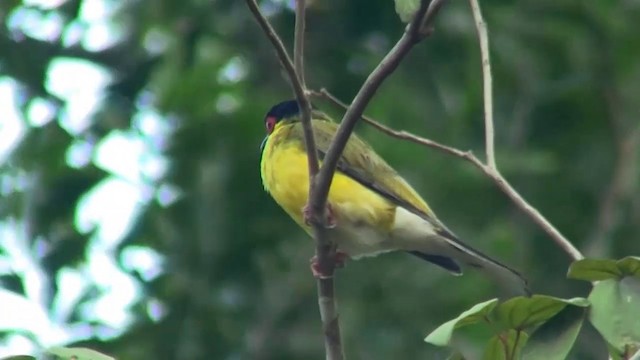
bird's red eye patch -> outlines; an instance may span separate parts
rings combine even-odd
[[[272,133],[275,127],[277,121],[275,117],[271,116],[270,116],[265,119],[265,124],[267,133],[270,134]]]

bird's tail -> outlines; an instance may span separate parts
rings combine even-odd
[[[520,295],[531,295],[527,280],[517,271],[507,266],[458,240],[456,237],[449,233],[442,237],[458,254],[455,258],[460,260],[461,262],[482,272],[510,291],[515,291]]]
[[[445,233],[440,233],[439,239],[444,242],[442,246],[448,248],[445,252],[447,257],[452,261],[459,262],[470,267],[474,268],[490,277],[511,294],[531,296],[527,280],[517,271],[497,261],[477,250],[465,244],[459,240],[451,233],[445,230]],[[420,252],[423,256],[414,254],[426,260],[434,262],[428,259],[429,255],[426,253]],[[439,254],[440,259],[445,254]],[[450,271],[454,270],[444,267]]]

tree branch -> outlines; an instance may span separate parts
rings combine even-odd
[[[404,140],[428,147],[436,149],[447,154],[461,158],[472,164],[479,169],[497,185],[499,189],[509,197],[514,203],[518,207],[549,235],[556,244],[566,252],[572,259],[577,260],[582,259],[583,255],[536,209],[523,198],[501,174],[495,169],[484,163],[480,160],[470,151],[464,151],[424,138],[415,135],[405,131],[398,131],[390,128],[366,116],[362,116],[364,121],[380,131],[392,137]],[[326,99],[341,108],[346,109],[346,105],[326,90],[326,89],[322,89],[318,92],[310,92],[314,96],[321,97]]]
[[[309,200],[313,195],[315,188],[315,180],[319,170],[317,154],[311,121],[311,108],[306,93],[304,70],[304,43],[306,0],[296,0],[296,17],[294,39],[294,55],[295,67],[299,82],[304,90],[304,102],[299,102],[301,109],[301,115],[308,161],[309,173]],[[335,290],[333,276],[317,278],[318,303],[323,329],[325,352],[327,360],[340,360],[344,358],[344,352],[341,341],[339,321],[335,298]],[[326,274],[332,274],[335,270],[335,251],[326,225],[325,206],[315,209],[311,206],[311,219],[317,219],[311,222],[316,243],[315,255],[321,270],[326,268]]]
[[[310,124],[310,104],[306,95],[304,86],[301,80],[305,77],[297,75],[296,69],[293,64],[282,41],[268,21],[261,13],[255,0],[245,0],[254,17],[271,43],[281,64],[288,76],[293,91],[301,109],[301,120],[303,125],[305,142],[307,146],[309,170],[313,178],[318,171],[318,162],[315,143],[312,130]],[[295,43],[304,44],[298,38],[303,37],[304,26],[300,26],[296,25]],[[298,65],[301,73],[303,72],[302,65],[302,61]],[[304,18],[304,3],[301,9],[301,14]],[[297,50],[302,54],[303,49],[300,46]]]
[[[489,51],[489,40],[486,23],[483,18],[478,0],[469,0],[476,26],[481,54],[482,63],[483,85],[484,118],[485,126],[485,142],[487,163],[482,165],[482,170],[510,197],[513,202],[532,218],[540,227],[544,229],[555,242],[561,248],[575,260],[583,259],[583,255],[547,220],[516,191],[499,172],[495,158],[494,131],[493,108],[492,75]]]
[[[309,192],[311,195],[313,180],[318,172],[319,168],[315,140],[311,123],[311,108],[310,103],[307,97],[304,77],[304,42],[305,20],[306,0],[296,0],[296,19],[294,37],[294,48],[295,70],[293,74],[289,73],[292,84],[299,84],[299,88],[303,91],[298,91],[294,90],[301,112],[301,121],[303,128],[304,139],[306,147],[308,162],[309,176],[311,180]]]
[[[327,152],[321,169],[316,180],[316,188],[308,203],[315,213],[325,206],[330,186],[337,163],[356,124],[360,118],[366,106],[382,83],[397,67],[401,61],[418,42],[431,33],[428,29],[439,10],[446,0],[436,0],[430,1],[422,0],[420,6],[411,22],[400,39],[371,73],[358,92],[344,115],[338,130]]]
[[[309,178],[309,198],[314,193],[315,179],[319,169],[318,159],[311,121],[311,108],[306,93],[304,81],[304,37],[306,4],[305,0],[296,0],[296,20],[294,38],[294,52],[295,66],[292,62],[281,40],[266,18],[261,13],[255,0],[246,0],[248,6],[264,32],[270,40],[283,67],[287,73],[301,111],[301,119],[308,162]],[[326,358],[332,360],[340,360],[344,358],[341,342],[338,317],[335,304],[333,276],[317,279],[318,300],[323,328]],[[312,229],[316,240],[316,256],[320,268],[328,274],[333,274],[335,267],[335,250],[332,251],[331,241],[325,223],[325,209],[322,205],[320,208],[311,208],[311,219],[316,220],[311,222]]]
[[[291,81],[292,86],[300,107],[309,163],[310,183],[308,207],[310,214],[307,220],[311,223],[316,241],[316,254],[319,270],[327,276],[318,280],[319,305],[324,329],[327,359],[343,359],[337,313],[335,307],[333,279],[335,268],[335,247],[330,240],[326,223],[325,209],[329,190],[338,160],[353,130],[355,124],[362,114],[366,106],[382,83],[397,67],[401,61],[416,44],[431,33],[431,23],[446,0],[422,0],[418,11],[400,39],[373,71],[362,86],[347,111],[327,153],[322,168],[318,171],[317,155],[310,120],[310,105],[306,96],[306,89],[304,83],[303,58],[305,1],[298,0],[296,6],[295,47],[294,51],[295,67],[292,63],[282,42],[267,20],[260,12],[255,0],[246,0],[251,11],[274,47],[281,62]]]
[[[429,1],[422,0],[418,11],[400,39],[368,77],[354,98],[352,105],[347,111],[324,159],[323,165],[311,186],[308,206],[311,211],[311,221],[316,232],[317,241],[316,254],[320,271],[331,279],[335,270],[335,246],[329,240],[320,234],[326,231],[324,214],[329,191],[337,163],[358,119],[382,82],[395,70],[401,61],[412,48],[416,44],[428,34],[420,31],[427,28],[444,1],[440,0],[434,0],[429,7]],[[319,299],[322,321],[324,325],[325,343],[339,342],[339,331],[337,314],[335,308],[333,283],[321,278],[318,283]]]
[[[245,0],[254,17],[271,43],[283,68],[287,74],[296,97],[301,106],[305,104],[301,102],[308,102],[308,101],[305,95],[305,90],[298,77],[293,63],[282,41],[268,21],[261,13],[255,0]]]
[[[295,20],[294,41],[294,66],[300,83],[303,89],[306,89],[304,67],[304,36],[306,24],[306,0],[296,0],[295,12],[296,14]]]
[[[493,106],[492,77],[489,48],[489,40],[487,31],[487,27],[482,15],[478,0],[469,0],[472,11],[478,37],[481,54],[483,82],[483,97],[484,109],[485,131],[485,140],[486,160],[489,167],[497,171],[495,156],[494,133]]]

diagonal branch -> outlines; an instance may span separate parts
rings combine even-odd
[[[582,254],[534,207],[524,199],[502,175],[497,171],[481,161],[470,151],[464,151],[424,138],[415,135],[405,131],[398,131],[388,127],[366,116],[362,116],[363,120],[378,130],[392,137],[404,140],[428,147],[436,149],[445,153],[465,160],[473,165],[480,170],[497,185],[499,189],[511,199],[518,208],[519,208],[527,215],[551,237],[557,245],[561,248],[574,260],[578,260],[583,258]],[[337,106],[346,109],[346,105],[326,90],[327,89],[323,89],[318,92],[310,93],[314,96],[325,98]]]
[[[399,40],[367,78],[344,115],[339,128],[324,159],[323,165],[316,179],[315,190],[309,200],[309,206],[316,213],[325,206],[330,186],[337,163],[356,124],[362,115],[365,108],[381,84],[397,67],[404,58],[415,45],[431,33],[430,28],[435,17],[446,0],[436,0],[430,1],[422,0],[420,6],[411,22]]]
[[[561,248],[574,260],[578,260],[584,257],[576,247],[567,239],[547,220],[536,209],[526,202],[519,193],[515,191],[498,170],[495,158],[493,107],[492,76],[490,59],[489,54],[489,40],[486,23],[483,18],[478,0],[469,0],[476,26],[480,47],[482,63],[483,85],[484,118],[485,126],[485,143],[487,161],[482,168],[486,175],[492,178],[496,183],[512,200],[517,205],[531,217],[539,226],[543,228],[556,243]]]
[[[317,240],[316,253],[319,270],[331,279],[335,270],[335,245],[322,236],[321,232],[327,231],[324,225],[325,218],[324,214],[329,190],[338,161],[354,128],[355,124],[362,114],[366,106],[382,83],[397,67],[401,61],[412,48],[416,44],[428,34],[424,29],[429,29],[430,24],[445,0],[435,0],[431,2],[422,0],[420,6],[412,21],[400,39],[368,77],[355,97],[352,105],[347,111],[326,155],[321,169],[311,185],[309,200],[307,205],[310,210],[311,216],[310,222],[314,225]],[[318,283],[320,308],[324,329],[326,343],[339,341],[339,334],[338,319],[333,300],[334,292],[333,283],[320,278]]]
[[[310,123],[310,104],[306,95],[304,85],[302,80],[304,76],[298,76],[296,69],[282,41],[266,18],[262,14],[255,0],[245,0],[254,17],[271,43],[282,66],[286,72],[290,81],[292,88],[301,109],[301,121],[303,125],[305,142],[307,146],[308,154],[308,164],[311,177],[315,176],[318,171],[318,161],[315,143]],[[303,36],[304,26],[296,26],[296,43],[303,44],[298,38]],[[303,3],[301,10],[302,17],[304,17],[304,1],[300,1]],[[303,72],[302,65],[302,61],[298,65],[301,74]],[[298,46],[297,50],[302,54],[302,48]]]
[[[255,0],[246,0],[247,5],[266,36],[272,44],[278,58],[290,81],[297,100],[308,101],[305,95],[305,90],[298,77],[293,63],[282,41],[266,18],[262,14]]]

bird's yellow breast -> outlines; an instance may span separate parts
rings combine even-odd
[[[308,162],[302,139],[291,138],[291,125],[285,124],[277,124],[275,131],[268,138],[262,155],[261,166],[261,174],[264,186],[278,204],[302,227],[309,231],[303,220],[302,211],[307,202],[309,187]],[[382,197],[341,172],[337,171],[334,176],[328,196],[328,200],[339,225],[362,226],[373,227],[382,231],[387,231],[393,226],[395,206]]]

